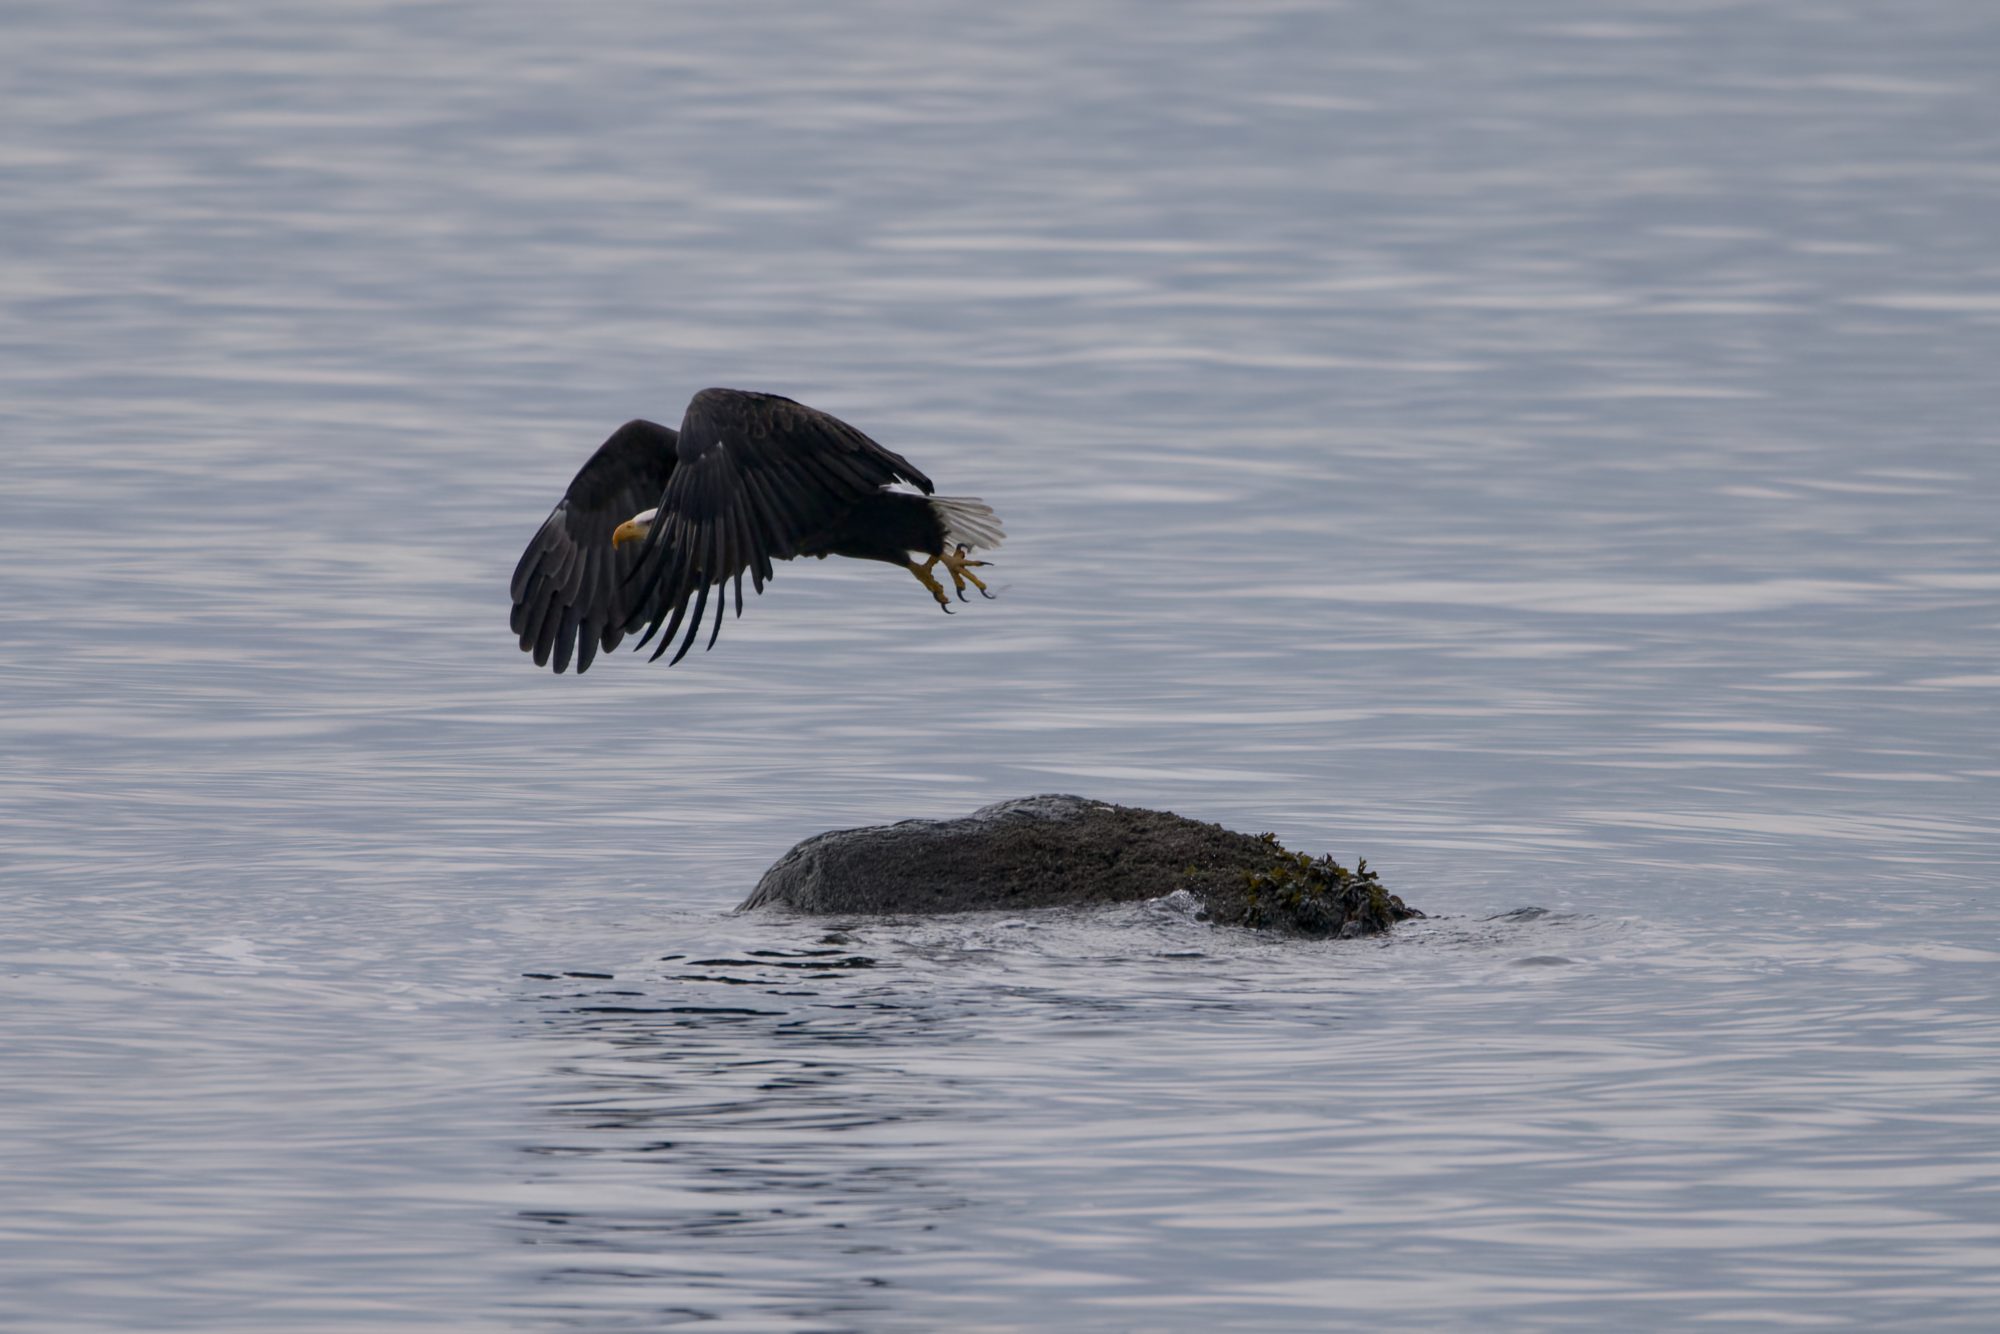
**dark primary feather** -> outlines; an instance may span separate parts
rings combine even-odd
[[[701,627],[712,588],[733,582],[736,611],[741,614],[743,575],[748,572],[758,593],[773,575],[772,561],[809,553],[807,540],[835,528],[857,503],[899,480],[932,494],[932,482],[910,463],[839,419],[781,396],[728,389],[704,389],[691,400],[680,430],[674,466],[657,501],[660,512],[623,588],[627,632],[644,628],[641,645],[665,628],[653,657],[661,656],[686,624],[674,661],[686,655]],[[718,592],[710,645],[718,634],[727,598]]]
[[[625,581],[640,560],[640,548],[629,544],[620,552],[613,549],[610,536],[618,525],[657,504],[675,467],[677,432],[651,422],[635,419],[614,432],[575,475],[566,493],[525,549],[512,577],[512,627],[523,649],[532,652],[537,667],[553,661],[556,672],[566,671],[573,657],[579,674],[588,668],[599,648],[609,651],[622,640],[631,611]]]

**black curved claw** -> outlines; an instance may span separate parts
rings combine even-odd
[[[940,603],[941,610],[947,615],[954,614],[952,609],[946,604]]]
[[[979,591],[980,591],[983,597],[989,600],[996,600],[994,594],[982,587]]]

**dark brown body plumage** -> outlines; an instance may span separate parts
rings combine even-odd
[[[925,496],[882,490],[859,501],[829,527],[802,540],[798,555],[822,557],[829,555],[880,561],[898,565],[906,564],[910,551],[935,556],[944,552],[944,525]]]

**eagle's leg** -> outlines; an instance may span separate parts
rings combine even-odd
[[[905,560],[904,564],[931,594],[946,613],[951,614],[950,601],[943,588],[931,572],[940,559],[937,555],[932,557],[921,565]]]
[[[984,568],[989,562],[966,559],[967,548],[961,545],[952,550],[944,552],[934,559],[942,562],[950,576],[960,600],[964,600],[964,591],[968,582],[978,589],[985,598],[993,598],[985,583],[970,571],[975,567]]]

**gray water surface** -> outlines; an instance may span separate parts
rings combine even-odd
[[[1864,3],[596,4],[105,4],[12,6],[0,103],[0,1327],[63,1331],[1225,1329],[1989,1328],[2000,1321],[2000,463],[2000,12],[1981,0]],[[670,420],[708,383],[778,390],[839,413],[1007,520],[995,592],[949,620],[898,570],[839,562],[787,568],[717,646],[671,670],[620,653],[578,679],[535,672],[505,631],[512,562],[587,450],[628,416]],[[1211,928],[1171,900],[1099,915],[846,923],[726,914],[773,858],[809,833],[1055,790],[1172,809],[1370,864],[1430,918],[1378,943],[1280,943]]]

